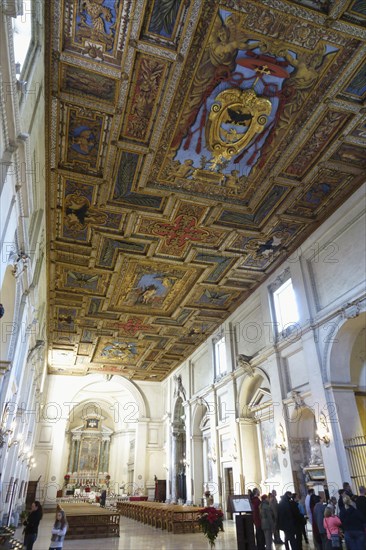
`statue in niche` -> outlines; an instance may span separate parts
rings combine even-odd
[[[242,367],[247,375],[250,377],[254,377],[254,369],[250,362],[253,357],[242,354],[237,355],[237,363],[238,367]]]
[[[323,460],[322,456],[321,447],[318,440],[316,439],[311,439],[309,440],[310,448],[310,455],[309,466],[318,466],[323,465]]]
[[[182,397],[183,401],[186,401],[186,392],[183,385],[181,376],[180,374],[178,375],[174,375],[175,386],[174,393],[174,398],[178,398],[180,396]]]
[[[291,392],[291,396],[293,403],[294,401],[295,409],[303,408],[305,405],[305,403],[299,391],[293,390]]]

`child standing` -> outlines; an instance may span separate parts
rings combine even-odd
[[[68,526],[65,513],[63,510],[58,510],[56,514],[56,519],[54,525],[52,529],[52,534],[50,546],[49,550],[59,550],[63,548],[63,544],[66,533]]]

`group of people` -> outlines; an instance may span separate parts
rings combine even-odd
[[[285,545],[286,550],[290,548],[289,543],[291,546],[291,550],[302,550],[302,537],[308,545],[306,527],[306,520],[305,511],[296,494],[288,491],[281,497],[280,501],[277,500],[277,493],[275,489],[268,495],[265,494],[261,496],[258,488],[252,491],[251,499],[253,514],[253,520],[256,532],[256,542],[258,550],[272,550],[272,543],[279,545]],[[283,531],[285,536],[285,541],[281,540],[279,531]]]
[[[308,494],[305,500],[306,513],[312,526],[314,545],[317,550],[329,550],[332,548],[342,548],[342,539],[344,539],[347,550],[366,550],[366,489],[362,485],[359,489],[359,495],[354,495],[348,482],[344,482],[342,488],[339,492],[339,498],[333,497],[327,500],[324,493],[315,494],[313,489],[308,489]]]
[[[34,501],[31,506],[31,510],[26,519],[23,523],[24,527],[24,544],[25,550],[32,550],[38,535],[38,527],[43,515],[43,510],[39,501]],[[64,540],[68,526],[65,513],[60,507],[58,507],[54,524],[51,533],[51,541],[49,550],[62,550]]]
[[[333,497],[327,500],[324,493],[316,495],[313,489],[309,489],[303,505],[297,494],[287,491],[277,501],[277,494],[274,489],[269,495],[261,495],[257,487],[250,493],[253,515],[253,522],[255,526],[257,550],[272,550],[273,544],[280,545],[285,545],[286,550],[302,550],[303,541],[309,545],[306,526],[308,520],[312,526],[313,540],[315,550],[330,550],[334,548],[342,548],[342,540],[344,540],[347,550],[366,550],[366,487],[360,487],[358,496],[354,495],[348,483],[344,483],[343,488],[339,492],[339,498]],[[280,537],[280,531],[284,533],[284,542]]]

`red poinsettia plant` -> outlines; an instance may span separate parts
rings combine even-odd
[[[71,475],[67,474],[65,475],[64,476],[65,486],[69,483],[70,477],[70,476]]]
[[[202,527],[202,530],[209,542],[211,548],[214,548],[216,539],[218,535],[219,531],[223,531],[223,512],[213,507],[207,507],[203,509],[203,510],[198,520],[199,525]]]

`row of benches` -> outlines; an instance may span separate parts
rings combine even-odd
[[[175,533],[192,533],[200,531],[201,527],[198,520],[202,512],[202,508],[191,506],[183,506],[179,505],[154,502],[117,502],[117,508],[120,514],[140,522]]]

